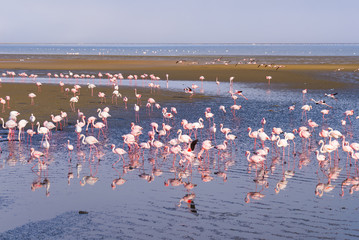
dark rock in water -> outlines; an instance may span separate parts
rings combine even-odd
[[[88,214],[88,212],[86,211],[79,211],[79,214]]]

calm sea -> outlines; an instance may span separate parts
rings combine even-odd
[[[0,54],[29,54],[52,55],[100,55],[123,56],[208,56],[215,55],[236,56],[240,55],[261,56],[265,55],[272,56],[357,56],[359,53],[359,44],[0,44]]]

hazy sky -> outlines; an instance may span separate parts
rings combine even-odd
[[[126,0],[10,0],[6,0],[1,3],[0,26],[0,43],[7,43],[153,43],[274,43],[359,43],[359,32],[357,28],[359,21],[359,0],[353,0],[249,0]]]

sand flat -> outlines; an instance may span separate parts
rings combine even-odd
[[[189,59],[180,64],[176,63],[179,58],[169,57],[153,58],[155,57],[141,57],[101,58],[97,56],[88,58],[84,57],[66,57],[52,56],[48,55],[44,57],[39,55],[28,58],[9,58],[9,56],[0,58],[0,69],[4,70],[32,70],[43,73],[52,72],[70,71],[85,72],[94,74],[98,72],[109,72],[116,73],[120,72],[125,75],[134,74],[140,75],[144,73],[150,74],[154,74],[164,80],[167,73],[171,80],[198,80],[201,75],[205,76],[205,81],[213,81],[217,78],[221,81],[227,81],[232,76],[236,77],[233,81],[251,83],[267,83],[265,76],[269,75],[273,76],[271,82],[284,84],[291,88],[304,88],[306,87],[314,89],[323,88],[337,88],[344,87],[348,84],[326,76],[337,74],[338,70],[342,72],[353,72],[359,68],[359,65],[352,61],[350,63],[342,64],[281,64],[282,67],[278,68],[274,65],[270,67],[259,66],[259,64],[208,64],[189,60],[198,60],[198,58]]]

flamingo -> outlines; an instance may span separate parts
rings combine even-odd
[[[82,137],[82,143],[86,145],[87,143],[90,147],[90,156],[91,154],[92,147],[95,147],[98,154],[98,150],[96,146],[94,145],[98,143],[98,141],[95,137],[91,136],[87,136],[87,137],[83,134],[81,134],[79,139],[81,140]]]
[[[345,112],[345,116],[344,121],[347,117],[348,118],[350,123],[351,123],[350,117],[348,116],[352,116],[354,114],[354,110],[348,110],[346,111]]]
[[[31,105],[34,105],[34,99],[36,96],[37,95],[33,93],[29,93],[28,96],[31,100]]]
[[[4,113],[5,112],[5,108],[6,100],[2,98],[0,98],[0,102],[3,106],[2,109],[2,113]]]
[[[72,111],[75,112],[75,102],[76,104],[79,100],[79,96],[74,96],[76,97],[72,97],[70,100],[70,106]]]
[[[134,106],[135,116],[135,120],[136,122],[140,122],[139,113],[140,108],[136,103]]]
[[[104,133],[103,129],[106,125],[102,122],[95,122],[97,123],[92,122],[92,127],[97,128],[95,129],[99,129],[98,138],[100,137],[100,132],[102,132],[105,139],[106,137]]]
[[[27,139],[27,143],[28,141],[29,136],[30,138],[30,145],[32,142],[32,138],[34,134],[35,136],[36,132],[31,129],[28,129],[27,132],[28,136]]]
[[[329,110],[325,109],[323,109],[324,110],[321,110],[322,115],[323,113],[323,120],[325,120],[324,114],[325,115],[329,114]]]
[[[70,144],[70,140],[67,140],[67,148],[69,152],[69,155],[71,151],[72,152],[74,148],[74,146]]]
[[[31,158],[35,158],[38,159],[38,163],[33,166],[32,169],[37,165],[42,168],[45,167],[47,166],[39,159],[44,156],[45,156],[44,153],[43,153],[39,151],[35,151],[35,149],[34,148],[30,148],[30,154]]]
[[[248,135],[249,137],[254,139],[254,149],[256,149],[256,141],[258,137],[258,131],[253,131],[252,133],[252,130],[249,126],[247,130],[248,131]]]
[[[305,115],[306,119],[307,122],[307,113],[306,112],[311,110],[312,108],[312,106],[310,105],[303,105],[301,109],[303,110],[302,115],[302,121],[303,119],[303,115]]]
[[[127,109],[127,105],[128,99],[125,95],[125,97],[123,97],[123,101],[125,104],[125,109]]]
[[[48,151],[50,147],[50,143],[48,142],[48,138],[50,137],[46,136],[45,139],[45,140],[42,144],[42,146],[46,149],[46,153],[48,156]]]
[[[234,140],[238,137],[234,136],[236,135],[230,134],[227,132],[225,135],[226,140],[231,141],[231,143],[235,144]]]
[[[11,141],[15,131],[16,126],[17,128],[17,123],[13,120],[8,120],[5,124],[4,126],[4,120],[5,119],[1,118],[0,119],[2,122],[2,127],[5,129],[9,129],[8,135],[7,139]]]
[[[40,123],[38,121],[37,123],[37,127],[38,125],[37,132],[38,134],[42,134],[43,135],[42,139],[41,143],[46,135],[47,137],[48,132],[49,134],[49,129],[45,127],[40,127]]]
[[[227,143],[228,143],[226,139],[225,141],[224,139],[223,144],[220,144],[216,146],[216,148],[218,151],[218,155],[220,155],[220,151],[225,151],[227,148]]]
[[[62,126],[61,121],[64,119],[59,115],[54,116],[52,113],[51,116],[52,120],[55,124],[56,122],[56,131],[59,123],[60,123],[60,130],[62,130]]]
[[[18,139],[20,143],[21,141],[21,134],[23,131],[23,130],[27,124],[28,122],[29,121],[23,119],[19,121],[18,126],[19,131],[18,135]]]
[[[137,105],[139,105],[140,107],[141,103],[141,94],[139,94],[138,95],[137,90],[135,87],[134,91],[135,89],[135,95],[137,99]]]
[[[177,132],[177,134],[179,134],[178,136],[178,140],[182,143],[187,143],[187,144],[193,140],[190,138],[190,136],[183,134],[182,135],[182,131],[180,128]]]
[[[91,96],[93,96],[93,89],[97,86],[94,84],[88,83],[88,88],[91,89]]]
[[[258,155],[254,155],[250,156],[251,155],[250,151],[246,151],[245,156],[246,154],[247,160],[250,163],[254,163],[257,167],[257,164],[263,164],[263,163],[265,159],[263,156]]]
[[[114,163],[113,163],[112,167],[113,166],[118,163],[122,158],[123,162],[124,164],[125,162],[123,155],[127,153],[124,149],[120,148],[115,148],[115,145],[113,144],[112,143],[111,148],[112,152],[118,155],[119,155],[119,160]]]
[[[107,127],[108,127],[107,118],[112,116],[106,111],[101,111],[100,107],[99,109],[97,109],[98,114],[98,118],[99,116]]]

